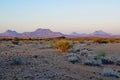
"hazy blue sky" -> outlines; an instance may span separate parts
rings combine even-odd
[[[0,32],[4,32],[7,29],[11,29],[15,30],[19,32],[29,31],[33,31],[38,28],[48,28],[54,31],[59,31],[65,33],[75,32],[84,33],[84,32],[87,33],[93,32],[95,30],[102,30],[116,34],[120,34],[120,0],[0,0]]]

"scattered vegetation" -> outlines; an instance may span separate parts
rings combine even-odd
[[[18,40],[33,41],[42,41],[40,40],[49,41],[54,41],[52,40],[57,41],[61,39],[64,39],[75,42],[76,43],[88,43],[86,42],[95,43],[103,44],[112,43],[120,43],[120,38],[109,38],[95,37],[82,37],[70,38],[64,37],[60,37],[56,38],[58,37],[54,38],[43,38],[35,37],[37,38],[27,37],[0,37],[0,41],[11,41],[11,39],[14,45],[14,43],[17,44],[18,42]],[[53,44],[53,46],[54,46],[54,45]]]
[[[118,75],[112,71],[110,70],[105,70],[102,72],[103,71],[95,71],[100,69],[101,70],[105,67],[108,67],[107,64],[113,64],[114,61],[115,62],[117,66],[118,64],[120,67],[120,60],[117,60],[117,61],[112,58],[107,58],[110,56],[106,56],[106,52],[105,51],[100,49],[100,51],[99,51],[95,54],[93,52],[100,48],[102,48],[103,45],[100,45],[101,43],[114,43],[117,39],[119,42],[119,39],[101,38],[82,38],[68,39],[55,39],[57,38],[49,39],[39,39],[33,38],[25,39],[25,41],[30,43],[30,45],[28,44],[27,46],[27,43],[21,42],[21,44],[26,44],[21,46],[21,50],[19,51],[16,50],[17,46],[13,45],[14,44],[19,44],[19,41],[22,39],[16,38],[15,38],[10,41],[9,41],[8,40],[8,44],[4,46],[2,47],[5,48],[7,47],[6,46],[9,48],[7,52],[2,53],[2,54],[6,53],[5,54],[9,55],[11,52],[9,52],[11,46],[16,47],[11,49],[13,49],[13,51],[12,52],[15,53],[11,55],[16,55],[16,52],[20,52],[20,54],[20,55],[25,54],[27,53],[26,50],[31,49],[31,51],[34,51],[43,49],[45,47],[45,52],[41,51],[39,52],[45,54],[46,53],[50,52],[50,54],[50,55],[47,54],[43,55],[34,54],[34,55],[31,53],[37,53],[35,52],[30,52],[28,55],[28,57],[24,57],[29,59],[32,58],[31,60],[33,59],[32,63],[30,62],[27,63],[31,66],[29,67],[36,67],[36,65],[34,65],[34,61],[37,63],[40,67],[43,62],[44,64],[42,65],[44,69],[44,65],[47,66],[46,64],[50,64],[51,62],[48,62],[54,60],[50,58],[54,58],[55,61],[57,58],[60,58],[60,61],[57,61],[57,63],[53,62],[52,63],[58,64],[61,60],[61,57],[63,60],[61,61],[65,61],[67,60],[69,62],[71,63],[67,63],[66,61],[65,63],[68,64],[68,66],[72,64],[69,64],[72,63],[74,64],[71,65],[76,66],[85,67],[85,72],[86,70],[86,68],[91,69],[90,67],[86,67],[85,65],[94,67],[97,69],[93,71],[92,70],[90,71],[88,70],[91,77],[91,75],[100,76],[100,79],[105,79],[103,78],[104,76],[107,77],[118,77]],[[53,54],[53,55],[51,53],[54,53],[54,50],[52,50],[46,49],[46,44],[48,45],[50,42],[51,46],[51,47],[59,49],[61,52],[65,52],[75,44],[75,45],[70,52],[70,54],[68,51],[67,54],[63,55],[58,54],[56,55]],[[20,57],[13,57],[9,64],[14,67],[14,65],[19,67],[19,65],[20,65],[22,69],[24,66],[22,68],[21,63],[22,65],[24,60]],[[36,62],[40,59],[42,59],[42,62],[41,60],[40,65],[39,64],[39,62]],[[57,66],[61,68],[60,69],[64,68],[64,66]],[[83,41],[84,43],[85,44],[80,44],[81,42],[79,41]],[[6,49],[3,50],[1,47],[2,52],[5,51]],[[111,66],[115,68],[117,67],[114,65]],[[6,40],[3,44],[2,45],[6,44]],[[5,67],[3,68],[7,69],[9,68]],[[74,63],[78,63],[78,64],[75,65]],[[47,60],[47,57],[51,57],[49,58]],[[95,79],[98,79],[96,76]],[[65,55],[67,55],[66,57],[65,59]],[[7,70],[9,73],[11,70],[10,71]],[[84,74],[86,75],[86,71]],[[98,43],[100,43],[100,44],[95,44]],[[90,44],[94,44],[96,45],[93,45]],[[89,45],[90,45],[92,46],[86,46]],[[26,48],[24,47],[28,47],[29,48]],[[46,67],[48,68],[50,68],[51,67]],[[83,73],[82,71],[80,74]],[[38,46],[35,45],[38,44]],[[93,47],[97,47],[97,49],[96,48]],[[23,47],[24,49],[23,48],[23,52],[22,49]],[[109,50],[108,47],[107,50]],[[74,53],[71,53],[72,51]],[[8,62],[10,61],[8,60],[7,60]],[[65,62],[61,62],[62,63],[64,63]],[[106,51],[106,46],[105,49]],[[37,68],[35,69],[38,69],[38,67]],[[51,70],[50,73],[51,75]],[[12,43],[10,42],[12,41]],[[9,42],[11,43],[9,44]],[[95,43],[93,43],[94,41]],[[113,45],[112,47],[114,47]],[[97,57],[96,55],[97,53]],[[59,64],[61,65],[63,64]],[[16,70],[15,68],[14,70]],[[2,72],[4,72],[3,70]],[[103,75],[103,77],[101,76]],[[44,45],[45,43],[45,46]],[[79,70],[79,67],[78,68]],[[21,53],[22,52],[22,54]]]

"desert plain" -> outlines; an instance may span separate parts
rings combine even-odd
[[[120,57],[120,43],[112,43],[102,44],[94,43],[90,44],[75,42],[74,43],[72,50],[68,50],[67,52],[61,52],[57,49],[51,47],[51,41],[43,40],[33,40],[35,41],[29,40],[20,40],[18,45],[13,44],[11,41],[6,41],[2,40],[4,41],[0,41],[0,80],[120,80],[119,76],[120,74],[120,66],[116,63],[117,61]],[[103,64],[99,66],[93,65],[85,65],[84,62],[89,54],[96,55],[96,53],[100,51],[100,50],[105,51],[107,57],[111,57],[111,58],[114,63],[112,64]],[[103,75],[103,71],[106,67],[107,70],[107,68],[113,70],[117,76],[112,75],[112,77],[110,76],[105,76]],[[74,54],[78,56],[80,60],[74,63],[73,63],[69,61],[67,56],[69,56],[69,54]],[[21,62],[21,64],[12,64],[15,58],[20,58]],[[84,50],[86,51],[85,56],[80,54],[80,53],[83,49]]]

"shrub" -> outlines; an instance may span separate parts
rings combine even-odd
[[[84,65],[93,66],[102,66],[102,63],[100,59],[87,59],[84,63]]]
[[[120,66],[120,59],[118,59],[117,58],[116,65]]]
[[[84,61],[84,65],[93,66],[102,66],[102,62],[101,59],[97,58],[98,57],[94,55],[90,55],[90,54],[86,57],[88,58]]]
[[[102,74],[103,76],[107,77],[120,78],[119,74],[115,71],[109,68],[104,68]]]
[[[106,52],[104,51],[99,51],[97,54],[98,57],[105,57],[106,56]]]
[[[68,55],[66,56],[68,61],[74,64],[75,63],[79,62],[81,60],[79,58],[76,54],[72,53],[68,53],[70,54],[66,54]]]
[[[62,39],[57,42],[56,43],[56,48],[60,50],[62,52],[64,52],[69,51],[67,50],[73,46],[69,44],[71,43],[68,42],[68,40]]]
[[[87,42],[86,45],[88,45],[88,46],[92,44],[89,42]]]
[[[23,63],[21,58],[19,57],[15,58],[13,58],[11,62],[12,65],[21,65]]]
[[[114,60],[110,57],[108,57],[106,56],[106,52],[104,51],[100,51],[97,53],[97,57],[102,61],[102,64],[114,64]]]
[[[12,43],[16,45],[20,44],[18,43],[20,42],[16,40],[12,40]]]
[[[82,45],[83,43],[84,45],[85,41],[84,39],[80,39],[79,41]]]
[[[38,55],[35,55],[32,57],[37,58],[38,58]]]
[[[52,48],[56,48],[56,43],[58,42],[57,39],[53,39],[53,41],[52,39],[50,45]]]
[[[108,57],[101,57],[102,64],[114,64],[114,60],[112,58]]]
[[[79,62],[79,58],[76,56],[70,56],[72,57],[68,57],[68,61],[74,64],[74,63]]]
[[[18,45],[19,43],[19,39],[18,38],[14,38],[12,41],[13,44]]]
[[[101,43],[106,44],[110,42],[107,40],[100,40],[102,41],[98,43]]]
[[[110,38],[107,40],[111,43],[113,43],[117,40],[114,38]]]

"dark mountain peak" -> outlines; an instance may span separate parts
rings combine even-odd
[[[75,36],[79,36],[80,34],[76,32],[72,32],[71,34],[70,32],[70,35]]]
[[[9,30],[7,30],[3,33],[13,33],[11,34],[18,33],[16,31],[8,29]]]
[[[73,34],[78,34],[80,33],[74,32],[70,33]]]
[[[98,30],[93,33],[101,34],[105,33],[107,33],[102,30]]]
[[[13,31],[9,29],[7,30],[6,31],[6,32],[10,32]]]
[[[9,30],[4,31],[7,32],[16,32],[16,31],[8,29]]]
[[[62,33],[58,32],[54,32],[49,29],[45,29],[39,28],[34,31],[32,32],[26,32],[22,34],[23,36],[36,37],[57,37],[62,36]]]
[[[103,31],[104,30],[98,30],[94,32],[89,35],[96,36],[100,36],[107,37],[111,36],[111,34]]]
[[[44,30],[48,30],[50,31],[52,30],[48,29],[39,28],[34,31]]]
[[[45,29],[39,28],[34,31],[35,32],[53,32],[49,29]]]
[[[7,29],[9,30],[7,30],[3,33],[1,34],[4,36],[19,36],[20,34],[13,30]]]
[[[76,36],[86,36],[88,34],[82,33],[73,32],[69,35]]]

